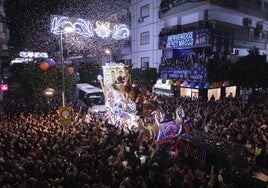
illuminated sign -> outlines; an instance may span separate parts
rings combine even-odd
[[[167,67],[163,67],[165,68],[160,68],[161,78],[168,79],[166,78],[177,80],[177,79],[184,80],[190,79],[193,80],[200,82],[201,81],[205,81],[207,78],[207,70],[204,68],[199,68],[185,69],[175,68]]]
[[[204,30],[199,30],[182,33],[176,34],[175,35],[161,36],[159,39],[159,47],[160,49],[167,48],[177,48],[188,47],[192,47],[196,46],[196,47],[204,45],[210,45],[211,41],[210,40],[210,31],[207,29],[202,29]]]
[[[15,59],[11,61],[10,65],[15,64],[13,63],[18,63],[31,62],[33,61],[33,58],[15,58]]]
[[[25,58],[48,58],[48,54],[45,52],[27,52],[21,51],[19,54],[20,57]]]
[[[95,31],[98,36],[102,38],[110,37],[109,36],[111,32],[110,29],[110,23],[108,22],[102,23],[104,22],[97,21],[96,23],[96,27]]]
[[[124,39],[129,37],[130,33],[128,27],[124,24],[118,24],[114,26],[112,38],[114,38],[116,40]]]
[[[128,38],[130,34],[129,29],[126,24],[113,24],[109,22],[105,22],[97,21],[95,23],[95,29],[94,26],[93,22],[88,20],[82,19],[71,19],[67,17],[60,16],[56,16],[54,15],[51,22],[51,32],[56,35],[64,34],[68,32],[63,30],[63,28],[70,27],[74,29],[73,33],[80,35],[84,37],[93,37],[95,33],[97,36],[102,38],[106,38],[110,37],[116,40],[119,40]]]
[[[195,147],[186,142],[186,143],[182,140],[180,140],[178,145],[179,153],[184,155],[186,157],[191,158],[198,161],[202,161],[204,163],[206,162],[207,154],[207,152],[206,151]]]
[[[188,33],[183,33],[175,35],[172,35],[168,36],[167,41],[166,49],[167,48],[174,48],[186,46],[191,46],[195,43],[194,42],[193,32],[186,32]]]

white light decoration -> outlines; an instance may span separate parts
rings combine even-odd
[[[68,32],[61,28],[65,28],[69,27],[73,28],[74,31],[71,33],[75,33],[81,35],[85,37],[90,37],[94,36],[93,27],[91,23],[82,19],[77,19],[76,22],[72,23],[68,17],[63,17],[55,16],[52,20],[51,28],[51,32],[56,35],[60,35],[62,31],[62,35],[63,34],[69,33]]]
[[[104,22],[96,21],[96,27],[95,31],[97,35],[98,36],[102,38],[104,38],[109,37],[111,32],[110,27],[110,23],[108,22],[102,23]]]
[[[29,52],[21,51],[19,54],[20,57],[27,58],[48,58],[48,54],[45,52]]]
[[[124,39],[129,37],[129,31],[128,27],[124,24],[119,24],[121,25],[116,25],[114,26],[112,38],[114,38],[116,40]]]
[[[62,28],[73,28],[73,33],[80,35],[84,37],[93,37],[95,32],[98,37],[105,38],[112,36],[111,37],[116,40],[119,40],[128,38],[130,34],[129,28],[124,24],[115,24],[112,27],[110,22],[106,22],[96,21],[95,24],[95,29],[92,23],[94,23],[83,19],[71,19],[67,17],[54,15],[51,20],[51,32],[56,35],[60,35],[60,33],[64,34],[69,33]],[[110,29],[113,28],[112,30]]]

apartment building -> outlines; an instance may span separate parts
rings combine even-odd
[[[158,68],[162,61],[166,59],[175,59],[185,54],[191,58],[192,54],[199,56],[210,55],[214,53],[226,54],[231,58],[235,58],[240,56],[244,56],[248,54],[248,49],[254,46],[258,48],[261,54],[268,54],[268,0],[132,0],[130,9],[131,13],[131,41],[132,59],[133,67],[153,67]]]
[[[0,0],[0,78],[3,79],[4,65],[8,63],[9,53],[8,46],[9,36],[8,29],[6,23],[6,17],[4,9],[4,0]]]

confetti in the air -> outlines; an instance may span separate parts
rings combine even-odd
[[[60,37],[50,32],[51,24],[51,15],[65,16],[71,18],[78,19],[99,21],[100,23],[104,23],[108,22],[114,24],[122,24],[130,27],[130,14],[129,12],[130,0],[56,0],[41,0],[37,1],[27,0],[22,1],[6,0],[7,9],[6,12],[8,18],[7,22],[9,27],[11,40],[10,45],[14,51],[30,51],[47,52],[52,58],[57,56],[59,48],[59,38]],[[116,40],[111,37],[99,37],[96,35],[93,37],[85,37],[75,34],[67,34],[63,36],[64,52],[69,56],[82,56],[91,60],[99,61],[104,54],[105,49],[111,49],[115,55],[119,50],[129,45],[129,38],[117,37],[117,39],[123,39],[121,40]],[[122,36],[126,35],[122,32]]]

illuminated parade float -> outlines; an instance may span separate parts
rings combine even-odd
[[[145,118],[145,114],[138,112],[137,108],[138,102],[132,100],[131,93],[132,88],[131,77],[131,67],[127,66],[123,64],[111,62],[106,64],[103,68],[103,76],[97,76],[100,82],[105,96],[105,102],[110,123],[123,129],[128,132],[129,130],[135,131],[139,130],[140,134],[140,139],[152,140],[150,139],[156,140],[160,143],[168,142],[179,135],[182,131],[182,127],[183,119],[185,115],[182,107],[178,107],[175,113],[176,117],[173,121],[167,122],[162,122],[163,120],[164,113],[157,109],[151,109],[151,113],[149,115],[152,120],[153,121],[149,121]]]
[[[134,101],[127,97],[125,90],[126,85],[129,84],[130,78],[128,71],[128,67],[123,64],[119,64],[111,62],[103,66],[103,77],[99,75],[97,80],[99,80],[104,93],[105,99],[105,103],[110,122],[111,123],[122,128],[126,130],[128,129],[130,130],[137,129],[138,125],[137,120],[140,118],[136,114],[136,105]]]

